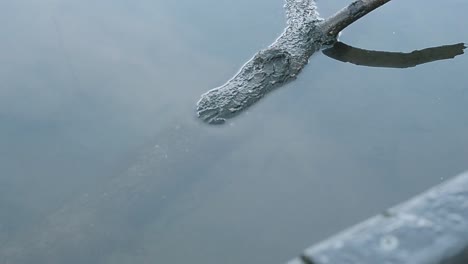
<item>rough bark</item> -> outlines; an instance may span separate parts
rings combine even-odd
[[[311,55],[325,45],[330,45],[336,42],[336,35],[344,28],[378,7],[391,0],[359,0],[355,1],[329,18],[324,20],[320,18],[314,0],[286,0],[285,6],[287,18],[287,27],[277,40],[267,48],[255,54],[253,58],[247,62],[235,76],[223,85],[213,89],[202,95],[197,105],[198,116],[203,120],[211,124],[222,124],[227,119],[235,116],[256,102],[272,90],[287,83],[295,78],[307,63]]]
[[[287,18],[287,27],[277,40],[267,48],[255,54],[253,58],[249,60],[233,78],[220,87],[211,90],[203,95],[197,104],[197,111],[200,118],[211,124],[222,124],[227,119],[236,115],[262,98],[265,94],[295,78],[307,63],[310,56],[321,47],[324,42],[333,40],[334,37],[323,39],[325,36],[317,25],[322,20],[316,11],[316,6],[314,0],[287,0],[285,6]]]

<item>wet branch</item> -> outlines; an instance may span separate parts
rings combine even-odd
[[[258,52],[255,56],[246,63],[234,77],[223,85],[213,89],[202,95],[197,104],[197,113],[200,119],[211,124],[222,124],[227,119],[235,116],[258,101],[269,92],[295,79],[308,62],[311,55],[325,45],[335,44],[338,33],[349,25],[390,0],[357,0],[327,19],[320,18],[314,0],[286,0],[285,6],[287,18],[287,27],[278,39],[267,48]]]

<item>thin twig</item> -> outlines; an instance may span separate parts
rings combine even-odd
[[[392,0],[357,0],[320,23],[323,33],[334,37],[345,28],[372,11],[381,6],[391,1]]]

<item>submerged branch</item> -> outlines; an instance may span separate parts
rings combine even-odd
[[[267,48],[259,52],[243,66],[239,72],[230,80],[223,85],[209,91],[202,95],[197,105],[198,116],[203,120],[211,124],[223,124],[227,118],[233,117],[253,104],[269,92],[295,78],[307,63],[310,56],[316,51],[321,48],[323,35],[317,25],[322,20],[316,11],[315,1],[311,0],[286,0],[287,27],[277,40]]]
[[[234,77],[223,85],[213,89],[202,95],[197,105],[197,115],[204,121],[211,124],[223,124],[227,118],[231,118],[255,103],[272,90],[281,86],[294,79],[306,65],[311,55],[323,47],[335,44],[338,33],[351,24],[377,8],[392,0],[357,0],[330,17],[326,19],[320,18],[314,0],[286,0],[287,27],[277,40],[267,48],[255,54],[253,58],[248,61]],[[402,68],[432,61],[450,58],[463,53],[463,45],[434,48],[413,52],[409,54],[382,52],[372,52],[343,46],[339,42],[334,49],[324,52],[330,56],[339,60],[364,65],[382,67],[397,67]],[[372,55],[372,61],[368,57]]]
[[[287,27],[278,39],[267,48],[257,53],[252,59],[248,61],[234,77],[225,84],[202,95],[197,105],[198,116],[203,120],[211,124],[222,124],[227,119],[236,115],[256,102],[270,91],[296,78],[312,54],[323,46],[335,43],[337,33],[348,25],[390,0],[357,0],[328,19],[322,20],[316,10],[315,0],[286,0],[285,6],[287,18]]]

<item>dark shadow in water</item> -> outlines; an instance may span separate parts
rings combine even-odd
[[[414,67],[418,65],[440,60],[451,59],[459,55],[463,54],[466,47],[464,43],[434,47],[413,51],[409,53],[377,51],[361,49],[350,46],[341,42],[338,42],[331,48],[323,50],[324,55],[337,60],[363,66],[375,67],[398,68],[405,68]]]

